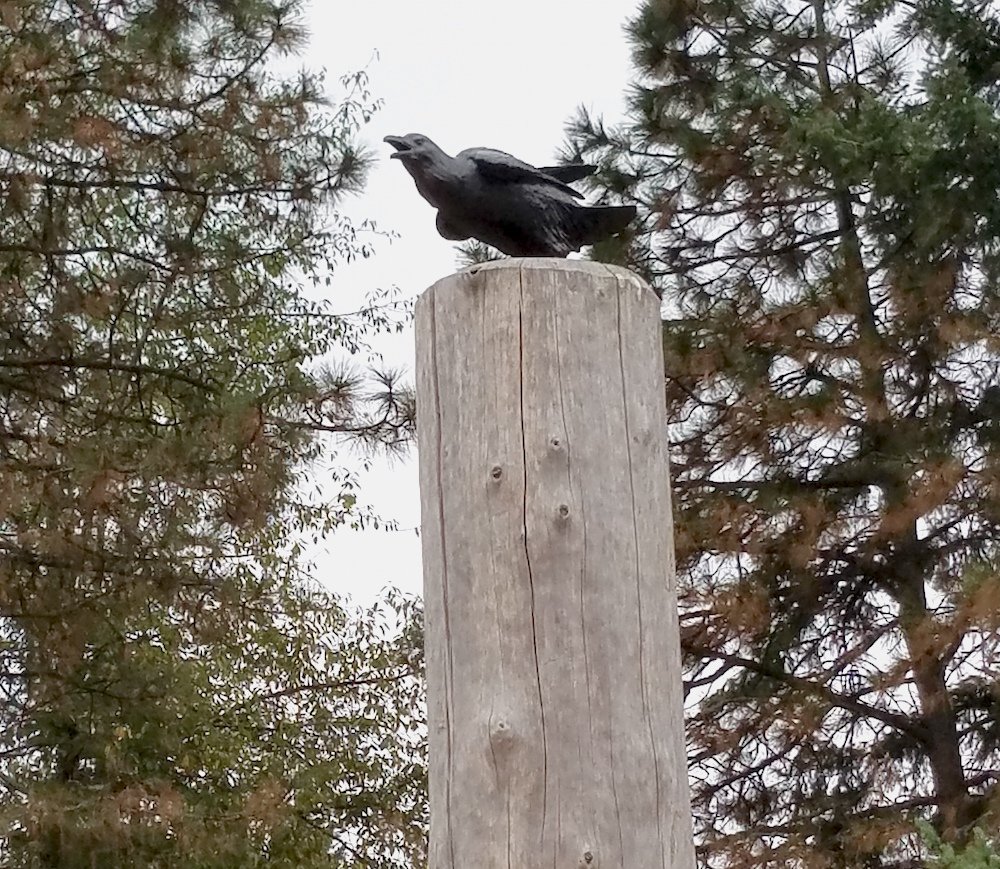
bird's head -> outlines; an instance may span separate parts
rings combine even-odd
[[[405,166],[424,164],[432,162],[436,156],[442,153],[435,143],[423,134],[413,133],[402,136],[386,136],[383,141],[393,147],[395,151],[390,157],[401,161]]]

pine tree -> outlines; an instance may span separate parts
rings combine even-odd
[[[360,518],[353,477],[335,474],[332,491],[312,497],[311,474],[337,460],[323,431],[394,449],[409,437],[413,403],[389,373],[373,381],[314,360],[339,348],[348,356],[371,329],[387,325],[377,312],[346,320],[302,295],[343,259],[371,253],[356,229],[334,209],[342,196],[360,190],[368,160],[353,138],[375,106],[358,76],[337,105],[326,104],[322,76],[276,77],[272,61],[302,45],[301,3],[295,0],[5,0],[0,3],[0,864],[11,867],[106,867],[411,866],[421,860],[423,815],[417,611],[412,602],[391,599],[380,611],[352,615],[308,581],[302,547],[309,536]]]
[[[723,867],[898,867],[924,865],[917,822],[930,821],[944,841],[961,845],[974,825],[995,831],[1000,800],[1000,684],[996,667],[1000,622],[1000,183],[1000,14],[994,3],[939,0],[747,0],[646,0],[628,26],[637,70],[626,124],[614,129],[582,113],[571,125],[571,148],[601,165],[600,190],[641,206],[641,227],[611,257],[631,264],[664,293],[665,363],[689,717],[689,748],[697,835],[704,865]]]
[[[932,850],[932,857],[928,864],[933,869],[1000,869],[1000,857],[990,839],[977,828],[964,846],[958,850],[952,845],[941,842],[935,831],[924,824],[920,827]]]

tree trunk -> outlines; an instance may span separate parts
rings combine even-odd
[[[416,304],[417,375],[430,745],[431,869],[573,869],[694,869],[685,751],[658,301],[650,289],[628,271],[577,261],[528,258],[474,267],[438,282]]]

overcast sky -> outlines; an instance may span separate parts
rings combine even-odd
[[[621,27],[637,6],[633,0],[596,0],[577,4],[546,0],[505,0],[501,3],[449,0],[359,0],[349,3],[313,0],[308,18],[312,38],[304,65],[326,68],[332,85],[343,73],[367,67],[374,95],[385,103],[361,135],[380,155],[365,192],[346,208],[352,217],[374,219],[381,228],[399,234],[393,242],[379,240],[374,258],[345,266],[334,276],[333,299],[341,311],[358,309],[370,288],[396,286],[411,300],[437,279],[456,271],[454,245],[435,234],[433,210],[420,198],[401,165],[388,159],[390,149],[380,142],[385,135],[422,132],[450,153],[474,146],[496,147],[536,164],[551,163],[564,138],[564,125],[580,104],[612,121],[620,118],[629,75],[628,49]],[[420,542],[413,530],[419,525],[419,498],[415,454],[404,462],[382,463],[364,475],[361,495],[385,517],[396,520],[406,530],[394,532],[337,531],[323,546],[319,579],[364,603],[390,583],[412,593],[421,591]],[[413,335],[409,328],[404,334],[379,341],[378,348],[389,362],[405,366],[412,377]]]

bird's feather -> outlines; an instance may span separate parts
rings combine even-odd
[[[603,206],[577,207],[572,214],[571,220],[576,231],[576,238],[584,244],[593,244],[607,237],[622,232],[637,215],[636,206],[626,205],[624,206]]]
[[[519,183],[530,182],[550,185],[578,199],[583,199],[582,195],[567,184],[555,177],[502,151],[486,148],[473,148],[460,152],[457,157],[471,160],[483,178],[498,182]]]
[[[573,183],[591,175],[597,170],[597,166],[579,163],[556,166],[544,167],[539,167],[537,171],[550,176],[566,184]]]

